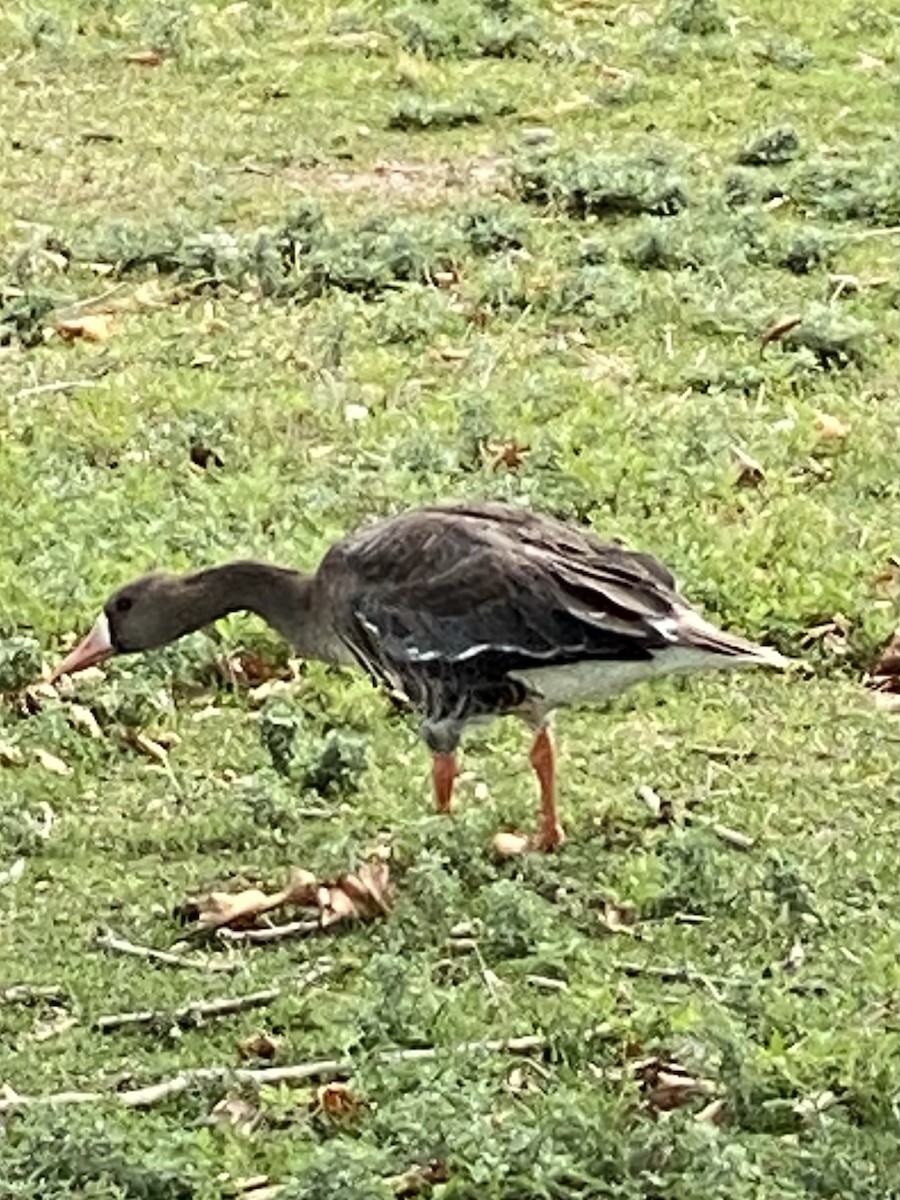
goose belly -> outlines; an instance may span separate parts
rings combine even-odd
[[[516,671],[512,677],[525,683],[528,688],[542,697],[550,707],[564,706],[614,696],[637,684],[669,674],[746,665],[748,660],[734,655],[726,656],[688,647],[673,646],[662,650],[649,659],[631,660],[587,660],[561,666],[541,667]]]

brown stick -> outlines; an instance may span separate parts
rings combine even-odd
[[[193,1001],[173,1011],[159,1010],[144,1010],[101,1016],[94,1023],[94,1028],[103,1033],[125,1027],[144,1027],[158,1023],[190,1027],[205,1019],[229,1015],[270,1004],[280,997],[282,990],[275,988],[238,997],[227,997],[206,1001]]]
[[[232,972],[238,970],[240,964],[233,962],[223,962],[211,961],[145,946],[134,943],[115,934],[112,930],[104,929],[96,935],[95,944],[103,949],[179,968],[193,969],[211,973]]]
[[[0,1099],[0,1115],[17,1108],[50,1105],[96,1103],[110,1101],[132,1108],[146,1108],[199,1084],[214,1083],[246,1083],[258,1086],[286,1083],[300,1083],[313,1079],[331,1080],[352,1075],[354,1065],[350,1060],[325,1059],[287,1066],[258,1068],[203,1067],[185,1070],[177,1075],[148,1086],[121,1092],[69,1092],[29,1096],[11,1093]],[[487,1040],[464,1043],[446,1050],[450,1054],[470,1053],[474,1052],[525,1054],[545,1048],[551,1040],[543,1035],[526,1035],[516,1038]],[[377,1061],[387,1064],[402,1062],[434,1060],[445,1049],[436,1047],[385,1050],[376,1055]],[[586,1038],[602,1036],[610,1032],[611,1026],[607,1023],[586,1032]]]

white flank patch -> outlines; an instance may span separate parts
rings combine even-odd
[[[618,694],[639,683],[673,673],[683,673],[716,668],[725,669],[751,665],[755,660],[738,656],[731,657],[683,646],[674,646],[662,650],[650,659],[627,661],[604,660],[586,661],[559,667],[536,668],[512,673],[512,677],[521,681],[544,698],[553,707],[599,699]]]

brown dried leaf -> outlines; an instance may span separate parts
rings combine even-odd
[[[389,911],[390,899],[388,884],[388,865],[384,862],[365,864],[357,874],[347,874],[319,889],[318,898],[321,924],[326,927],[347,919],[365,920],[384,915]]]
[[[802,323],[802,314],[792,314],[773,321],[764,332],[761,342],[761,350],[774,341],[778,340]]]
[[[241,650],[216,662],[216,673],[227,683],[233,686],[249,688],[258,688],[271,681],[284,681],[290,679],[290,671],[267,660],[261,656],[248,651]]]
[[[714,1081],[692,1075],[688,1070],[676,1062],[653,1058],[637,1065],[636,1071],[648,1106],[655,1111],[667,1111],[687,1104],[698,1095],[714,1096],[718,1088]]]
[[[362,1100],[353,1093],[347,1084],[339,1082],[333,1082],[317,1088],[312,1106],[313,1110],[324,1113],[333,1120],[343,1122],[349,1122],[357,1117],[363,1104]]]
[[[502,466],[511,471],[516,471],[524,462],[530,452],[530,446],[522,443],[514,438],[500,441],[483,443],[480,449],[482,459],[485,465],[496,471]]]
[[[815,428],[818,437],[823,440],[844,440],[850,433],[853,427],[831,414],[823,412],[817,412]]]
[[[79,339],[95,342],[102,342],[107,340],[113,335],[113,321],[109,314],[101,313],[95,313],[58,321],[54,327],[57,333],[67,341]]]
[[[196,929],[200,931],[209,931],[226,925],[233,928],[248,928],[255,925],[257,917],[283,904],[287,893],[283,891],[270,896],[258,888],[252,888],[236,893],[212,892],[199,902]]]
[[[319,885],[313,873],[301,868],[294,868],[288,888],[286,902],[301,907],[310,907],[318,904],[318,893]]]
[[[384,862],[365,863],[357,873],[345,875],[321,885],[312,873],[303,869],[296,869],[287,888],[270,895],[258,888],[250,888],[236,893],[214,892],[187,907],[196,915],[195,932],[205,932],[226,926],[233,928],[253,928],[258,917],[277,908],[287,906],[318,909],[320,925],[325,928],[347,919],[366,920],[386,914],[390,910],[391,896],[388,865]]]
[[[243,1059],[262,1059],[270,1062],[275,1059],[279,1050],[279,1041],[267,1033],[261,1032],[244,1039],[237,1046],[239,1056]]]

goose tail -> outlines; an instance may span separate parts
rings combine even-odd
[[[675,645],[697,651],[721,660],[721,666],[757,665],[782,670],[786,669],[794,662],[773,648],[756,643],[739,635],[724,631],[706,620],[692,609],[679,609],[673,617],[664,620],[665,628],[659,630]]]

